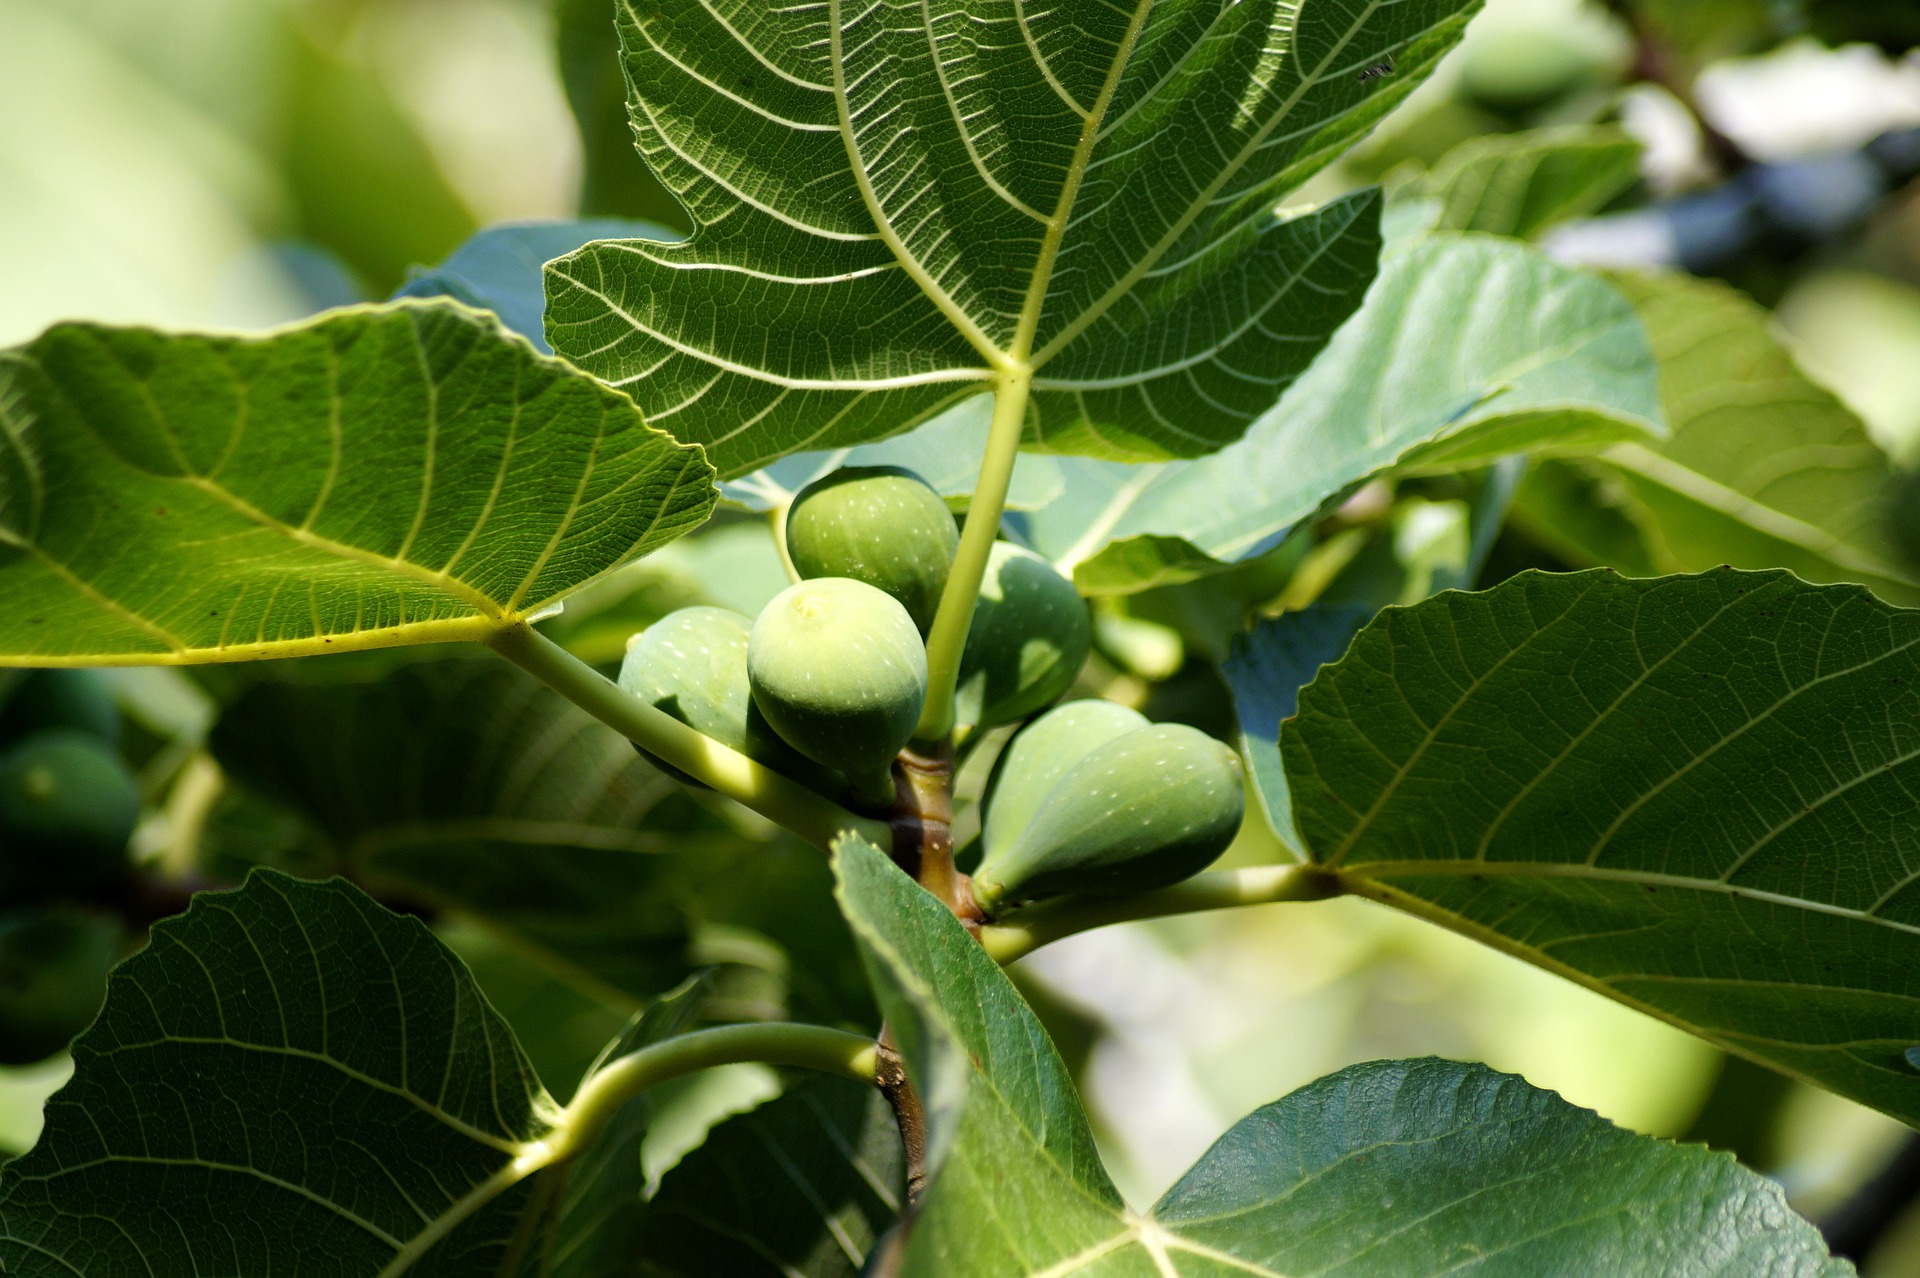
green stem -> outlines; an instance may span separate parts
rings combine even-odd
[[[546,1138],[510,1148],[516,1156],[426,1223],[397,1252],[376,1278],[402,1278],[436,1245],[494,1199],[528,1177],[580,1154],[603,1130],[626,1102],[651,1087],[714,1066],[753,1062],[808,1068],[844,1076],[869,1085],[878,1085],[878,1046],[872,1039],[820,1026],[764,1023],[721,1027],[671,1038],[611,1061],[585,1082],[573,1101],[560,1112]]]
[[[876,1082],[878,1063],[877,1046],[874,1039],[826,1027],[785,1023],[757,1023],[718,1027],[674,1037],[612,1060],[584,1082],[546,1142],[553,1163],[583,1150],[628,1100],[648,1089],[684,1075],[719,1066],[751,1062],[817,1070],[871,1085]]]
[[[787,535],[787,526],[793,500],[789,498],[769,511],[771,532],[780,559],[790,584],[797,584],[803,579],[791,557]]]
[[[1023,431],[1032,379],[1031,369],[1023,366],[1002,375],[995,388],[995,404],[980,474],[968,508],[960,540],[927,644],[928,690],[923,713],[915,735],[922,743],[945,740],[954,728],[954,697],[961,659],[990,554],[997,536]]]
[[[989,955],[1002,964],[1012,962],[1047,944],[1084,931],[1125,922],[1219,909],[1283,902],[1323,900],[1342,893],[1338,877],[1314,865],[1287,865],[1209,872],[1157,891],[1131,895],[1069,897],[1021,910],[1010,922],[983,926],[979,938]]]
[[[487,645],[653,755],[827,851],[840,833],[853,831],[883,849],[892,843],[888,824],[863,817],[714,740],[631,695],[548,638],[523,623],[499,630],[487,638]]]

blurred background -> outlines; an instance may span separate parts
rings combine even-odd
[[[631,151],[607,0],[0,0],[0,346],[67,318],[251,330],[394,292],[485,225],[606,214],[686,225]],[[1298,197],[1304,203],[1373,181],[1414,193],[1495,137],[1576,130],[1622,157],[1582,214],[1536,236],[1553,256],[1600,269],[1668,268],[1724,281],[1757,302],[1803,374],[1858,419],[1897,475],[1920,464],[1920,14],[1911,0],[1491,0],[1464,44],[1361,150]],[[1133,1202],[1150,1201],[1236,1117],[1320,1075],[1360,1059],[1433,1054],[1484,1060],[1647,1133],[1713,1143],[1783,1182],[1797,1207],[1839,1229],[1870,1219],[1870,1275],[1920,1275],[1919,1160],[1896,1122],[1784,1079],[1485,948],[1355,900],[1107,929],[1043,951],[1016,970],[1082,1079],[1117,1177]],[[521,1030],[551,1087],[561,1095],[634,1003],[695,961],[723,965],[739,1013],[860,1019],[862,997],[833,944],[792,938],[715,885],[733,865],[755,891],[819,890],[818,867],[763,828],[646,777],[631,780],[622,800],[650,832],[718,848],[644,899],[673,918],[652,927],[647,962],[633,961],[618,925],[594,954],[473,905],[495,887],[462,885],[458,905],[390,866],[382,898],[433,919]],[[254,860],[325,872],[375,823],[358,785],[303,756],[235,767],[253,733],[334,723],[313,686],[394,687],[435,706],[453,695],[441,653],[412,653],[312,671],[107,672],[96,683],[112,699],[117,749],[145,804],[133,848],[176,891],[118,911],[126,926],[59,978],[97,1002],[98,969],[199,882],[227,882]],[[1323,524],[1314,592],[1302,595],[1299,546],[1229,575],[1232,616],[1185,586],[1103,605],[1089,689],[1230,735],[1233,710],[1216,665],[1247,615],[1338,593],[1341,577],[1389,560],[1404,598],[1442,583],[1471,490],[1417,482],[1364,489]],[[616,661],[625,633],[674,607],[711,600],[751,612],[784,583],[762,520],[733,515],[570,609],[561,637],[590,660]],[[1668,565],[1650,541],[1565,536],[1542,485],[1564,480],[1608,527],[1633,523],[1607,475],[1570,466],[1536,475],[1478,575],[1482,585],[1525,567]],[[0,1149],[21,1150],[36,1137],[41,1101],[69,1072],[64,1054],[28,1040],[0,1073]],[[771,1075],[739,1069],[694,1083],[647,1154],[656,1175],[716,1117],[768,1095]],[[0,918],[0,1012],[51,982]],[[1252,864],[1281,855],[1271,834],[1251,824],[1231,857]]]

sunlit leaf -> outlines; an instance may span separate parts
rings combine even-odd
[[[1592,214],[1638,180],[1641,144],[1618,127],[1581,125],[1475,137],[1450,151],[1409,192],[1439,202],[1439,228],[1529,238],[1556,224]]]
[[[1436,236],[1388,257],[1366,304],[1276,407],[1256,421],[1242,441],[1203,461],[1136,466],[1094,461],[1061,461],[1068,485],[1062,498],[1016,523],[1031,543],[1062,565],[1090,592],[1122,593],[1192,577],[1265,551],[1331,497],[1394,467],[1460,468],[1530,449],[1575,447],[1659,433],[1653,356],[1633,307],[1603,281],[1556,264],[1527,246],[1479,237]]]
[[[1659,356],[1661,400],[1672,432],[1667,441],[1627,444],[1604,455],[1629,485],[1660,571],[1701,571],[1725,563],[1747,568],[1785,567],[1812,581],[1859,581],[1899,604],[1920,603],[1920,582],[1889,546],[1882,523],[1892,465],[1853,412],[1802,373],[1772,332],[1770,314],[1723,285],[1676,276],[1624,276],[1615,281],[1636,304]]]
[[[1904,1053],[1920,1041],[1920,882],[1912,797],[1920,751],[1920,613],[1892,609],[1857,587],[1808,585],[1783,572],[1717,571],[1700,576],[1632,580],[1602,570],[1568,575],[1525,574],[1481,595],[1452,593],[1380,615],[1303,693],[1280,738],[1296,821],[1312,857],[1347,889],[1434,920],[1691,1030],[1725,1048],[1910,1121],[1920,1119],[1920,1075]]]
[[[180,663],[302,655],[482,636],[546,608],[578,587],[698,525],[713,505],[712,473],[699,453],[644,425],[629,401],[503,334],[492,319],[445,301],[347,310],[263,337],[183,336],[82,324],[61,325],[20,350],[0,354],[0,662],[31,664]]]
[[[621,7],[620,27],[636,136],[649,165],[690,210],[698,230],[685,246],[595,245],[549,267],[549,338],[581,367],[631,392],[657,425],[707,446],[722,476],[739,476],[790,452],[849,446],[903,431],[1007,376],[1034,376],[1025,437],[1029,447],[1133,459],[1202,455],[1232,441],[1299,374],[1371,281],[1377,248],[1378,195],[1363,192],[1302,216],[1275,217],[1275,202],[1352,144],[1412,89],[1457,39],[1475,0],[1393,0],[1365,5],[1156,1],[1046,9],[969,0],[770,8],[728,3]],[[1390,57],[1398,72],[1384,79],[1360,73]]]

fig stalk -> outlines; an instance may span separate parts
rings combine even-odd
[[[892,829],[884,822],[861,817],[802,785],[713,740],[633,696],[524,622],[492,632],[487,645],[650,753],[825,850],[841,832],[853,831],[879,846],[888,846]]]
[[[927,643],[928,685],[923,711],[914,734],[916,740],[929,743],[947,740],[955,726],[955,694],[963,652],[992,549],[996,540],[1024,428],[1033,370],[1024,363],[1001,374],[994,391],[995,403],[980,474],[966,514],[954,560]]]

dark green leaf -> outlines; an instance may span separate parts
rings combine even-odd
[[[530,677],[491,656],[403,666],[379,681],[341,686],[265,683],[250,688],[223,712],[210,741],[217,758],[240,781],[291,806],[328,839],[338,868],[371,889],[466,914],[537,945],[597,983],[641,999],[681,979],[686,970],[687,920],[675,893],[680,857],[726,856],[742,842],[684,798],[681,788],[645,762],[625,740]]]
[[[1720,572],[1638,581],[1599,571],[1560,576],[1527,573],[1483,594],[1449,594],[1383,614],[1305,691],[1281,741],[1298,827],[1313,857],[1355,891],[1440,922],[1698,1033],[1721,1046],[1911,1121],[1920,1120],[1920,1075],[1902,1054],[1920,1041],[1920,841],[1912,817],[1920,746],[1920,613],[1892,609],[1857,587],[1812,587],[1784,573]]]
[[[1405,0],[1352,7],[1259,0],[1224,6],[1158,2],[1007,11],[1000,3],[953,0],[938,5],[772,8],[622,5],[620,24],[637,139],[655,173],[688,207],[699,230],[686,246],[601,245],[549,267],[550,335],[557,348],[606,381],[631,389],[656,424],[709,447],[723,476],[741,475],[790,452],[853,445],[900,432],[983,390],[1004,371],[1035,375],[1025,437],[1031,447],[1134,459],[1201,455],[1235,439],[1300,371],[1362,296],[1377,254],[1377,196],[1367,192],[1296,217],[1275,217],[1274,203],[1358,139],[1417,84],[1458,37],[1475,0]],[[1398,73],[1382,79],[1359,73],[1390,56]]]
[[[1463,468],[1528,449],[1580,446],[1659,432],[1655,371],[1645,334],[1630,304],[1604,282],[1556,264],[1527,246],[1480,237],[1439,236],[1387,257],[1367,303],[1277,406],[1258,420],[1239,443],[1204,461],[1144,466],[1065,460],[1066,494],[1018,524],[1032,543],[1072,573],[1083,590],[1120,594],[1190,577],[1265,551],[1331,497],[1395,467]]]
[[[1892,466],[1854,413],[1803,375],[1771,332],[1771,315],[1725,286],[1678,276],[1626,276],[1616,281],[1638,308],[1659,357],[1661,399],[1672,433],[1664,443],[1628,443],[1604,455],[1623,475],[1646,516],[1645,529],[1661,571],[1701,571],[1725,563],[1747,568],[1785,567],[1812,581],[1859,581],[1898,603],[1920,603],[1920,583],[1887,543],[1882,520]]]
[[[1830,1257],[1816,1229],[1788,1209],[1779,1186],[1739,1166],[1730,1156],[1636,1136],[1515,1077],[1474,1065],[1432,1059],[1362,1064],[1329,1076],[1251,1114],[1224,1135],[1154,1208],[1150,1221],[1170,1273],[1182,1275],[1309,1274],[1343,1278],[1452,1274],[1530,1278],[1549,1273],[1735,1278],[1840,1277],[1852,1267]]]
[[[895,1222],[904,1199],[902,1143],[890,1107],[874,1089],[827,1077],[808,1077],[766,1105],[723,1123],[666,1177],[646,1207],[632,1254],[641,1256],[640,1273],[663,1278],[854,1278],[877,1236]]]
[[[545,304],[543,264],[596,240],[639,239],[672,242],[683,238],[679,233],[658,224],[620,219],[603,218],[568,222],[534,222],[499,225],[477,232],[435,268],[414,267],[395,297],[451,297],[475,307],[492,311],[507,329],[523,337],[544,355],[552,353],[544,333]]]
[[[645,426],[628,400],[504,335],[492,318],[443,301],[347,310],[263,337],[179,336],[75,323],[54,328],[26,348],[0,354],[0,644],[0,661],[31,663],[181,663],[301,655],[481,636],[540,611],[606,571],[670,541],[705,518],[713,503],[712,473],[698,453]]]
[[[557,1112],[513,1040],[460,965],[418,921],[390,914],[344,883],[314,884],[259,870],[239,891],[200,894],[187,914],[155,926],[149,947],[116,970],[100,1020],[76,1043],[74,1079],[49,1102],[45,1132],[34,1149],[0,1173],[0,1264],[10,1273],[86,1273],[92,1278],[197,1273],[315,1275],[467,1275],[500,1265],[520,1230],[530,1187],[509,1166],[550,1129]]]
[[[643,1093],[626,1102],[595,1141],[569,1166],[548,1174],[552,1182],[549,1232],[539,1248],[529,1247],[523,1278],[612,1278],[633,1274],[643,1222],[645,1181],[640,1146],[658,1106],[652,1093]],[[607,1045],[602,1063],[690,1030],[710,991],[704,981],[695,979],[637,1014],[620,1036]]]
[[[1320,1275],[1363,1278],[1466,1272],[1485,1278],[1531,1278],[1577,1256],[1578,1273],[1836,1278],[1850,1269],[1829,1259],[1815,1229],[1787,1211],[1780,1189],[1725,1157],[1628,1134],[1544,1091],[1478,1066],[1435,1061],[1362,1065],[1310,1086],[1243,1119],[1145,1216],[1126,1211],[1092,1157],[1082,1113],[1052,1046],[1011,985],[946,909],[869,846],[848,838],[836,849],[843,904],[862,944],[892,1028],[929,1109],[934,1171],[907,1240],[902,1278],[1137,1278]]]

